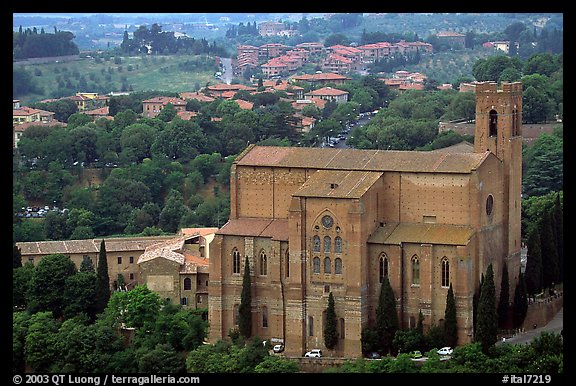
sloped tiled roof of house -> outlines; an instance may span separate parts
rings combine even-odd
[[[418,151],[400,151],[345,149],[318,148],[251,146],[247,150],[237,157],[235,163],[240,166],[259,166],[304,168],[311,169],[344,170],[375,171],[393,171],[431,173],[470,173],[481,165],[486,158],[494,155],[488,151],[481,153],[461,153]]]
[[[211,102],[215,100],[213,97],[202,94],[198,92],[184,92],[180,93],[180,98],[185,99],[192,99],[197,100],[201,102]]]
[[[282,219],[272,219],[250,218],[230,219],[216,234],[227,234],[243,236],[264,237],[269,237],[275,240],[288,241],[288,220]]]
[[[104,107],[96,109],[83,111],[82,113],[91,116],[105,116],[109,115],[109,107],[107,106]]]
[[[253,103],[240,99],[235,99],[234,101],[239,105],[241,109],[251,110],[253,107]]]
[[[28,107],[29,106],[21,106],[20,108],[14,109],[13,110],[13,116],[28,116],[38,114],[40,114],[41,110]]]
[[[318,96],[322,96],[326,95],[331,96],[345,95],[350,94],[346,91],[330,87],[325,87],[319,89],[308,92],[306,95]]]
[[[184,258],[184,262],[180,268],[179,274],[191,274],[201,272],[208,273],[209,263],[209,259],[205,258],[188,253],[183,254]]]
[[[317,170],[294,194],[294,196],[335,198],[361,198],[364,194],[381,176],[382,172],[344,170]]]
[[[471,237],[474,233],[471,227],[445,224],[403,223],[386,223],[383,227],[378,227],[368,240],[369,243],[388,244],[415,243],[424,243],[448,245],[467,245]]]
[[[157,97],[154,97],[143,101],[142,103],[148,103],[161,104],[165,106],[169,103],[170,103],[175,106],[184,106],[188,103],[184,100],[179,98],[174,97],[170,97],[161,96]]]
[[[184,120],[189,120],[193,117],[197,116],[198,114],[197,112],[191,111],[178,111],[177,114],[177,116]]]

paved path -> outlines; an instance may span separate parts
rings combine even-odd
[[[524,332],[507,339],[505,343],[516,344],[522,344],[531,342],[534,338],[538,336],[544,331],[557,333],[561,333],[563,329],[563,308],[561,308],[549,323],[545,326],[534,329],[529,329]],[[505,342],[500,341],[496,344],[501,344]]]

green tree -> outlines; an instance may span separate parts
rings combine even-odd
[[[157,293],[150,290],[144,285],[138,285],[133,289],[126,292],[114,292],[111,297],[105,312],[107,317],[111,322],[113,326],[119,326],[123,325],[127,327],[141,328],[145,325],[153,325],[158,317],[162,305],[162,301]]]
[[[393,345],[393,341],[395,334],[399,327],[398,317],[396,307],[396,300],[391,286],[388,277],[384,276],[380,292],[376,314],[376,330],[378,334],[380,346],[383,353],[387,353],[391,352]]]
[[[91,320],[95,320],[96,314],[95,302],[97,275],[93,272],[79,272],[67,278],[63,296],[64,296],[65,305],[63,314],[65,318],[70,318],[83,313],[87,315]]]
[[[516,286],[514,294],[513,307],[513,324],[514,328],[518,328],[522,326],[527,313],[528,307],[528,297],[526,287],[526,283],[524,275],[520,269],[519,275],[518,282]]]
[[[27,262],[21,267],[13,269],[13,273],[12,277],[13,281],[12,290],[12,305],[14,309],[24,309],[28,306],[30,286],[34,272],[34,266],[31,262]]]
[[[543,215],[540,225],[540,239],[542,262],[542,284],[544,288],[551,288],[559,282],[558,250],[556,243],[556,239],[553,228],[553,225],[551,221],[551,210],[546,210]]]
[[[88,256],[84,256],[79,269],[79,272],[90,272],[95,273],[95,270],[94,265],[91,258]]]
[[[34,372],[39,372],[44,373],[49,372],[57,353],[55,348],[58,329],[58,324],[53,317],[52,312],[39,312],[35,313],[30,317],[28,330],[26,335],[24,347],[25,359],[26,362]]]
[[[496,306],[496,300],[494,280],[494,274],[492,264],[490,264],[487,269],[483,284],[481,289],[477,313],[478,318],[474,340],[480,343],[484,353],[488,353],[489,348],[493,346],[497,341],[498,325],[498,318]]]
[[[298,363],[291,360],[276,356],[269,356],[264,358],[264,360],[254,367],[254,373],[298,373],[300,370]]]
[[[558,278],[558,282],[563,282],[563,268],[564,264],[563,253],[563,246],[564,242],[563,237],[563,206],[560,200],[560,193],[556,193],[552,215],[553,223],[555,230],[556,240],[556,244],[558,249],[557,253],[559,273]]]
[[[13,268],[17,268],[22,267],[22,258],[20,249],[14,242],[13,245]]]
[[[158,224],[161,229],[167,232],[174,233],[178,230],[181,219],[185,209],[181,193],[178,191],[173,189],[170,193],[165,205],[160,214]]]
[[[241,335],[245,338],[250,338],[252,334],[252,315],[251,292],[251,288],[250,267],[248,257],[246,256],[245,260],[243,277],[241,297],[239,308],[239,331]]]
[[[30,300],[29,304],[33,312],[46,311],[51,311],[56,319],[61,317],[66,305],[64,295],[67,279],[76,273],[76,267],[69,257],[62,254],[53,254],[44,257],[35,268],[30,285]]]
[[[498,318],[498,326],[501,328],[509,328],[510,318],[510,307],[509,300],[510,302],[509,289],[509,278],[507,266],[506,262],[503,263],[501,281],[500,294],[497,308]]]
[[[105,243],[105,239],[101,239],[97,268],[96,294],[95,297],[95,311],[97,314],[104,311],[107,305],[110,298],[110,281],[108,271],[107,255]]]
[[[185,358],[183,354],[175,351],[173,347],[168,344],[158,344],[154,349],[147,351],[139,358],[138,365],[139,371],[143,373],[152,373],[173,374],[184,373],[185,367]]]
[[[527,243],[527,259],[525,272],[526,288],[528,294],[533,295],[540,293],[543,287],[543,266],[541,246],[541,237],[538,228],[534,228],[530,230]]]
[[[324,343],[327,348],[331,350],[335,348],[338,342],[337,322],[337,318],[335,310],[335,305],[334,298],[332,292],[329,292],[328,303],[326,310],[326,320],[324,326],[323,335],[324,339]]]
[[[452,347],[457,347],[458,335],[456,312],[456,305],[452,286],[451,282],[447,293],[445,313],[444,320],[444,334],[446,345]]]

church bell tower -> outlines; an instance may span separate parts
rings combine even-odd
[[[499,90],[495,82],[484,82],[476,84],[476,119],[474,143],[474,151],[481,153],[488,151],[494,154],[501,162],[503,166],[503,178],[502,185],[503,195],[504,227],[507,256],[505,256],[511,278],[510,282],[515,284],[520,268],[521,231],[522,156],[522,96],[523,90],[521,82],[503,83]]]

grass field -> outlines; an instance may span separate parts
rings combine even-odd
[[[55,61],[50,63],[26,64],[25,68],[32,76],[35,83],[43,92],[39,94],[22,95],[14,96],[24,105],[44,99],[73,95],[77,92],[97,92],[101,94],[105,94],[111,91],[145,91],[152,90],[176,92],[195,91],[209,83],[213,84],[217,83],[213,75],[218,70],[213,57],[186,55],[173,55],[175,56],[135,57],[121,57],[120,60],[114,58],[97,60],[91,57],[70,61]]]

